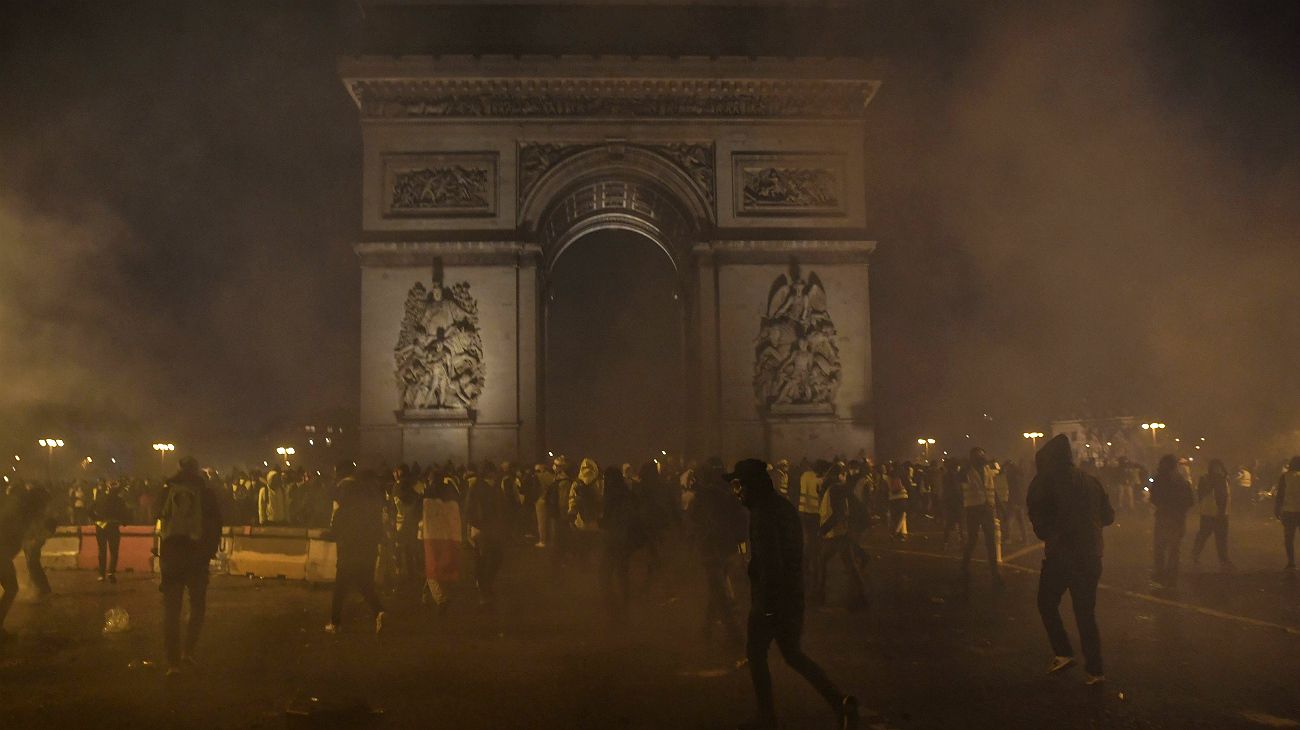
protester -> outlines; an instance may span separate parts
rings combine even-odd
[[[751,606],[748,623],[746,650],[757,706],[757,718],[741,728],[764,729],[777,728],[777,723],[767,653],[772,641],[776,642],[786,663],[808,681],[828,703],[836,714],[840,730],[859,727],[857,698],[841,693],[824,672],[801,648],[804,608],[802,565],[803,534],[799,517],[794,507],[775,492],[764,461],[748,459],[737,463],[731,473],[723,475],[750,514],[749,531]]]
[[[1001,465],[1007,489],[1007,494],[1003,504],[1002,532],[1004,543],[1008,542],[1012,524],[1016,524],[1019,529],[1020,544],[1027,543],[1027,536],[1025,516],[1026,504],[1026,490],[1023,471],[1019,463],[1009,461]]]
[[[1220,566],[1221,570],[1231,570],[1233,565],[1228,556],[1229,507],[1231,499],[1228,474],[1225,466],[1220,459],[1212,459],[1209,463],[1208,472],[1199,479],[1197,490],[1197,509],[1200,516],[1200,525],[1193,544],[1192,557],[1193,565],[1199,565],[1200,554],[1210,536],[1214,536]]]
[[[445,614],[449,601],[447,586],[460,580],[460,550],[462,530],[459,495],[455,487],[455,480],[445,476],[439,485],[427,489],[424,495],[421,534],[424,546],[424,566],[426,581],[426,597],[433,602],[440,614]]]
[[[966,536],[961,566],[962,589],[968,588],[970,576],[969,567],[979,533],[983,533],[992,583],[995,590],[1002,590],[1003,584],[999,570],[999,555],[997,514],[999,501],[995,484],[995,472],[982,448],[976,447],[971,449],[968,463],[961,481],[962,486]]]
[[[819,560],[818,548],[819,548],[818,532],[820,520],[820,507],[822,488],[821,474],[825,469],[824,462],[808,464],[806,458],[799,479],[798,515],[801,525],[804,543],[806,550],[804,556],[803,575],[815,577]]]
[[[1160,459],[1150,490],[1150,502],[1155,509],[1154,538],[1154,562],[1152,580],[1157,586],[1171,589],[1177,587],[1180,545],[1185,532],[1186,514],[1194,503],[1191,485],[1180,472],[1177,457],[1169,453]]]
[[[602,540],[599,573],[599,584],[606,611],[611,619],[619,623],[627,621],[629,602],[629,562],[632,554],[644,541],[644,529],[641,522],[637,499],[629,487],[622,472],[614,467],[608,467],[604,474],[604,508],[600,523]]]
[[[14,565],[14,560],[33,525],[41,520],[49,500],[49,493],[42,490],[30,489],[14,486],[0,493],[0,586],[3,590],[0,600],[0,642],[9,637],[4,628],[5,619],[19,592],[19,585]]]
[[[160,496],[159,543],[159,568],[164,609],[164,638],[168,677],[177,674],[182,664],[193,665],[195,651],[205,616],[209,563],[219,547],[221,527],[218,501],[193,457],[183,457],[180,462],[180,469],[164,486]],[[183,646],[181,642],[180,619],[186,590],[190,599],[190,613]]]
[[[1300,456],[1295,456],[1290,460],[1287,470],[1280,476],[1275,489],[1274,506],[1274,516],[1282,522],[1284,531],[1284,545],[1287,558],[1286,571],[1295,571],[1296,567],[1294,543],[1296,530],[1300,527]]]
[[[865,509],[841,474],[841,467],[833,466],[827,473],[825,490],[820,510],[819,538],[821,542],[820,555],[812,598],[818,604],[825,602],[827,577],[829,564],[837,556],[841,557],[849,585],[848,607],[850,611],[860,611],[866,607],[866,578],[864,574],[867,557],[858,542],[865,523]]]
[[[907,517],[910,494],[907,486],[910,480],[906,472],[910,468],[905,464],[901,465],[891,464],[887,465],[888,493],[888,512],[891,528],[890,534],[892,539],[906,541],[909,537]]]
[[[727,567],[732,558],[738,555],[739,544],[746,539],[744,512],[731,496],[722,478],[723,468],[719,459],[713,457],[695,473],[695,497],[691,502],[687,516],[694,543],[704,574],[706,591],[706,602],[702,635],[706,640],[710,638],[715,624],[721,621],[728,644],[740,647],[741,635],[735,617],[732,596],[727,587]]]
[[[120,526],[130,520],[129,510],[120,493],[120,488],[115,485],[109,485],[99,490],[91,507],[90,516],[94,523],[98,555],[98,580],[115,583],[121,537]]]
[[[495,601],[495,582],[503,561],[505,543],[509,530],[511,497],[503,493],[500,483],[485,475],[470,486],[465,503],[465,521],[468,527],[468,541],[475,553],[475,578],[482,605],[489,605]]]
[[[1059,612],[1059,604],[1065,592],[1069,590],[1085,661],[1086,684],[1094,685],[1104,681],[1099,630],[1095,615],[1097,589],[1102,569],[1103,545],[1102,529],[1114,522],[1114,512],[1104,489],[1098,480],[1072,465],[1069,438],[1062,433],[1047,442],[1036,454],[1037,473],[1028,487],[1027,506],[1035,535],[1044,541],[1044,558],[1039,580],[1037,605],[1055,656],[1047,672],[1056,673],[1075,665],[1074,653]]]
[[[24,490],[35,493],[29,497],[41,506],[41,512],[32,520],[23,540],[22,547],[30,581],[40,597],[49,596],[52,592],[52,588],[42,563],[42,549],[47,540],[52,536],[57,525],[57,518],[50,516],[51,493],[44,487],[29,482],[24,485]]]
[[[355,589],[360,593],[374,613],[374,630],[378,635],[384,628],[385,611],[376,591],[374,574],[379,548],[384,532],[383,520],[384,496],[376,475],[372,472],[363,472],[359,479],[355,476],[355,465],[349,461],[342,461],[335,468],[337,483],[330,532],[337,545],[336,576],[331,607],[330,621],[325,627],[326,633],[335,634],[340,630],[344,600],[350,591]]]
[[[275,525],[290,525],[290,505],[288,489],[284,481],[284,474],[278,470],[270,470],[265,477],[265,483],[260,487],[257,506],[258,524],[270,526]]]
[[[571,484],[567,496],[567,523],[565,527],[566,539],[570,541],[571,551],[581,565],[586,565],[591,553],[597,546],[601,508],[601,496],[600,471],[596,461],[585,457],[580,463],[578,476]]]

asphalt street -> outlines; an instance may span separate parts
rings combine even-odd
[[[199,667],[175,679],[162,677],[159,598],[153,576],[124,575],[117,585],[97,583],[90,572],[52,571],[55,595],[42,603],[20,598],[7,625],[17,637],[0,647],[0,725],[6,728],[77,727],[285,727],[287,708],[317,700],[320,706],[357,709],[339,726],[483,728],[729,728],[752,714],[751,691],[739,648],[701,638],[702,577],[686,555],[678,554],[664,579],[647,582],[639,563],[634,575],[634,606],[626,626],[604,620],[596,595],[594,571],[574,568],[555,573],[539,549],[521,545],[509,551],[496,607],[480,608],[470,585],[456,586],[451,610],[441,617],[411,601],[390,599],[390,621],[378,637],[358,599],[348,606],[352,619],[338,637],[324,634],[330,590],[299,583],[228,576],[213,578]],[[1171,728],[1300,727],[1300,588],[1283,570],[1280,526],[1263,518],[1235,517],[1231,537],[1234,572],[1220,572],[1211,545],[1194,571],[1189,556],[1193,523],[1184,544],[1185,577],[1178,592],[1153,592],[1147,582],[1150,519],[1125,515],[1107,533],[1107,556],[1098,610],[1109,682],[1086,688],[1081,668],[1048,677],[1049,649],[1033,603],[1041,548],[1013,541],[1005,553],[1006,592],[993,593],[983,565],[976,566],[969,596],[955,590],[959,553],[950,545],[945,551],[928,521],[904,544],[870,537],[871,606],[863,613],[846,611],[843,576],[833,570],[828,605],[808,609],[804,646],[844,689],[861,697],[865,728]],[[771,657],[779,711],[785,728],[831,728],[833,717],[817,695],[782,664],[775,648]],[[118,606],[130,613],[130,631],[104,635],[104,612]],[[742,613],[747,586],[739,569],[734,580]],[[1068,598],[1062,606],[1074,636]]]

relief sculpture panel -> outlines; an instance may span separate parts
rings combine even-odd
[[[755,349],[754,388],[758,402],[772,411],[813,407],[828,411],[832,409],[841,378],[841,367],[836,329],[827,310],[827,297],[823,284],[813,271],[804,278],[797,264],[792,264],[789,273],[780,275],[771,286]]]
[[[491,216],[496,212],[496,153],[451,153],[434,155],[393,155],[384,160],[383,214],[388,217]]]
[[[734,181],[736,192],[736,211],[738,215],[759,216],[841,216],[845,214],[844,167],[841,156],[827,154],[795,155],[771,154],[737,154],[735,158]]]
[[[436,279],[429,288],[419,281],[408,292],[403,320],[394,354],[401,415],[407,418],[436,418],[449,413],[462,413],[474,408],[483,389],[485,377],[483,346],[478,326],[478,307],[466,281],[447,287]]]

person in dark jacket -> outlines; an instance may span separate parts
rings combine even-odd
[[[1186,515],[1194,502],[1191,484],[1179,473],[1177,456],[1168,453],[1160,459],[1155,476],[1150,488],[1150,502],[1155,509],[1154,532],[1154,562],[1152,579],[1157,585],[1167,588],[1176,588],[1178,574],[1180,545],[1185,532]]]
[[[6,616],[17,597],[19,586],[13,560],[22,548],[23,542],[33,525],[42,519],[49,500],[49,493],[44,490],[30,489],[13,485],[6,492],[0,484],[0,586],[3,590],[0,600],[0,641],[7,637],[4,626]]]
[[[722,621],[728,643],[739,646],[741,640],[740,631],[735,619],[732,597],[727,588],[727,567],[733,556],[739,555],[740,544],[745,540],[745,523],[744,510],[735,501],[722,478],[723,468],[720,459],[713,457],[696,471],[694,496],[686,515],[705,578],[707,599],[702,634],[707,639],[711,637],[715,622]]]
[[[186,457],[180,460],[180,471],[167,481],[160,494],[159,530],[160,534],[159,554],[160,590],[163,596],[164,616],[164,638],[168,676],[178,674],[181,664],[194,664],[194,653],[205,616],[209,563],[219,548],[221,532],[220,505],[215,492],[211,489],[193,457]],[[190,613],[183,646],[181,642],[180,619],[186,590],[190,599]]]
[[[115,576],[118,560],[121,537],[120,526],[130,520],[129,509],[121,496],[121,488],[116,484],[109,484],[98,490],[90,510],[90,516],[94,524],[98,556],[99,581],[117,582]]]
[[[512,507],[511,497],[503,492],[500,481],[486,473],[471,483],[465,500],[465,520],[468,527],[468,538],[475,555],[475,577],[481,605],[489,605],[495,598],[495,582],[503,561],[504,547],[509,535],[510,516]]]
[[[1233,565],[1228,556],[1229,503],[1230,499],[1229,478],[1226,467],[1220,459],[1211,459],[1207,473],[1198,480],[1197,493],[1197,506],[1200,519],[1199,529],[1193,541],[1192,559],[1194,565],[1199,564],[1200,555],[1211,534],[1215,539],[1215,544],[1221,570],[1233,570]]]
[[[341,624],[343,604],[350,590],[357,589],[375,613],[375,630],[378,634],[383,629],[385,612],[375,589],[375,570],[380,545],[385,535],[384,513],[386,498],[374,472],[364,472],[359,480],[355,475],[355,465],[350,461],[341,461],[335,467],[337,481],[330,531],[337,545],[336,574],[331,609],[330,623],[324,628],[327,633],[336,634]]]
[[[606,609],[611,619],[621,622],[627,619],[629,600],[629,562],[632,554],[644,542],[637,500],[618,467],[607,467],[604,474],[605,491],[603,512],[600,522],[602,545],[599,574],[600,587]]]
[[[803,531],[797,510],[775,491],[765,462],[755,459],[747,459],[736,463],[734,471],[724,476],[750,514],[749,533],[751,599],[746,652],[756,699],[758,713],[756,721],[740,726],[752,729],[765,729],[777,727],[767,652],[772,642],[776,642],[786,663],[808,681],[823,697],[837,715],[838,727],[844,730],[858,727],[858,704],[855,697],[841,693],[821,668],[802,651],[801,642],[804,612],[803,564]]]
[[[1074,654],[1059,612],[1060,601],[1066,591],[1070,591],[1088,676],[1085,683],[1092,685],[1104,681],[1099,632],[1095,615],[1096,593],[1102,569],[1103,544],[1102,529],[1114,522],[1114,512],[1101,482],[1072,465],[1070,444],[1067,436],[1060,434],[1048,441],[1036,454],[1037,473],[1028,487],[1027,500],[1028,513],[1035,534],[1044,541],[1044,556],[1037,597],[1038,608],[1055,656],[1048,673],[1055,673],[1075,665]]]
[[[1294,549],[1295,533],[1300,527],[1300,456],[1295,456],[1290,460],[1287,470],[1280,475],[1275,489],[1274,506],[1274,516],[1282,523],[1284,530],[1284,546],[1287,558],[1286,571],[1295,571],[1296,567]]]

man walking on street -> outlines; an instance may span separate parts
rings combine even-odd
[[[220,545],[221,521],[218,501],[193,457],[185,457],[180,462],[180,471],[168,480],[160,494],[159,539],[159,567],[164,608],[164,637],[168,677],[177,674],[182,664],[193,665],[195,651],[205,614],[209,563]],[[186,590],[190,598],[190,612],[183,647],[181,641],[180,618]]]
[[[1282,522],[1284,529],[1284,545],[1287,557],[1286,571],[1295,571],[1296,567],[1294,546],[1296,529],[1300,529],[1300,456],[1295,456],[1290,460],[1287,471],[1280,476],[1275,492],[1274,510],[1276,518]]]
[[[1171,589],[1176,587],[1178,575],[1180,545],[1185,532],[1186,515],[1194,502],[1192,487],[1179,471],[1177,458],[1171,454],[1161,457],[1150,491],[1150,502],[1155,509],[1154,530],[1153,534],[1154,560],[1152,580],[1159,586]]]
[[[1070,444],[1067,435],[1059,434],[1047,442],[1036,454],[1037,472],[1029,486],[1027,498],[1029,516],[1035,534],[1044,541],[1044,554],[1037,598],[1038,608],[1055,656],[1048,671],[1053,674],[1075,665],[1073,650],[1059,612],[1060,601],[1066,591],[1070,592],[1085,661],[1086,682],[1089,686],[1104,682],[1099,633],[1095,615],[1096,594],[1102,568],[1103,542],[1102,529],[1114,522],[1114,512],[1101,482],[1072,465]]]
[[[777,727],[767,653],[771,643],[776,642],[787,664],[807,680],[836,712],[839,730],[858,728],[858,704],[856,698],[842,694],[817,664],[803,652],[800,646],[804,613],[804,595],[802,578],[803,534],[797,510],[774,490],[765,462],[748,458],[737,463],[733,472],[723,476],[750,513],[749,533],[751,600],[746,652],[759,713],[755,722],[742,725],[741,729],[764,730]]]

